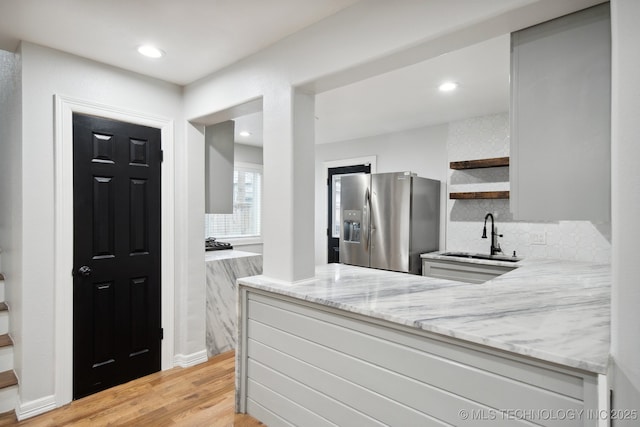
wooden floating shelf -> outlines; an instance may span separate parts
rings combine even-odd
[[[487,192],[462,192],[450,193],[449,198],[452,199],[464,200],[483,199],[509,199],[509,191],[489,191]]]
[[[456,170],[469,169],[484,168],[505,166],[509,166],[509,157],[501,157],[497,158],[492,158],[473,160],[462,161],[450,162],[450,168]]]

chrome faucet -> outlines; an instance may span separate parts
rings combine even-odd
[[[491,213],[487,213],[484,219],[484,226],[483,231],[482,238],[487,239],[487,226],[486,228],[487,219],[490,218],[491,220],[491,238],[490,255],[495,255],[502,251],[499,244],[497,240],[498,237],[503,237],[503,234],[497,234],[495,230],[495,226],[494,219],[493,215]]]

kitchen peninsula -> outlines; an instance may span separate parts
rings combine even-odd
[[[482,284],[472,284],[337,264],[317,267],[315,279],[295,284],[282,284],[260,276],[240,279],[240,325],[237,358],[237,411],[251,414],[269,425],[325,425],[327,421],[340,425],[520,425],[553,425],[598,426],[597,410],[606,408],[606,377],[609,353],[610,265],[543,259],[526,259],[519,262],[517,269]]]

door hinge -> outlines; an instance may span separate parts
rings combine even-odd
[[[163,328],[160,328],[160,340],[163,340],[164,339],[164,335]]]
[[[331,235],[330,230],[331,229],[327,228],[327,236],[330,237]]]
[[[160,162],[163,162],[164,160],[164,154],[163,150],[160,150]]]

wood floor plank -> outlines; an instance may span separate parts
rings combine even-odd
[[[226,394],[213,405],[207,407],[199,406],[182,414],[172,417],[172,421],[177,425],[185,425],[189,422],[196,426],[221,427],[232,426],[234,419],[233,409],[234,405],[234,398],[231,394]]]
[[[234,413],[235,409],[235,360],[233,351],[211,358],[208,362],[189,368],[177,368],[156,373],[112,388],[75,401],[63,407],[33,418],[18,422],[13,413],[0,414],[0,427],[7,426],[48,427],[58,426],[91,427],[112,425],[125,426],[149,426],[226,427],[231,426],[250,427],[265,426],[249,416]]]

